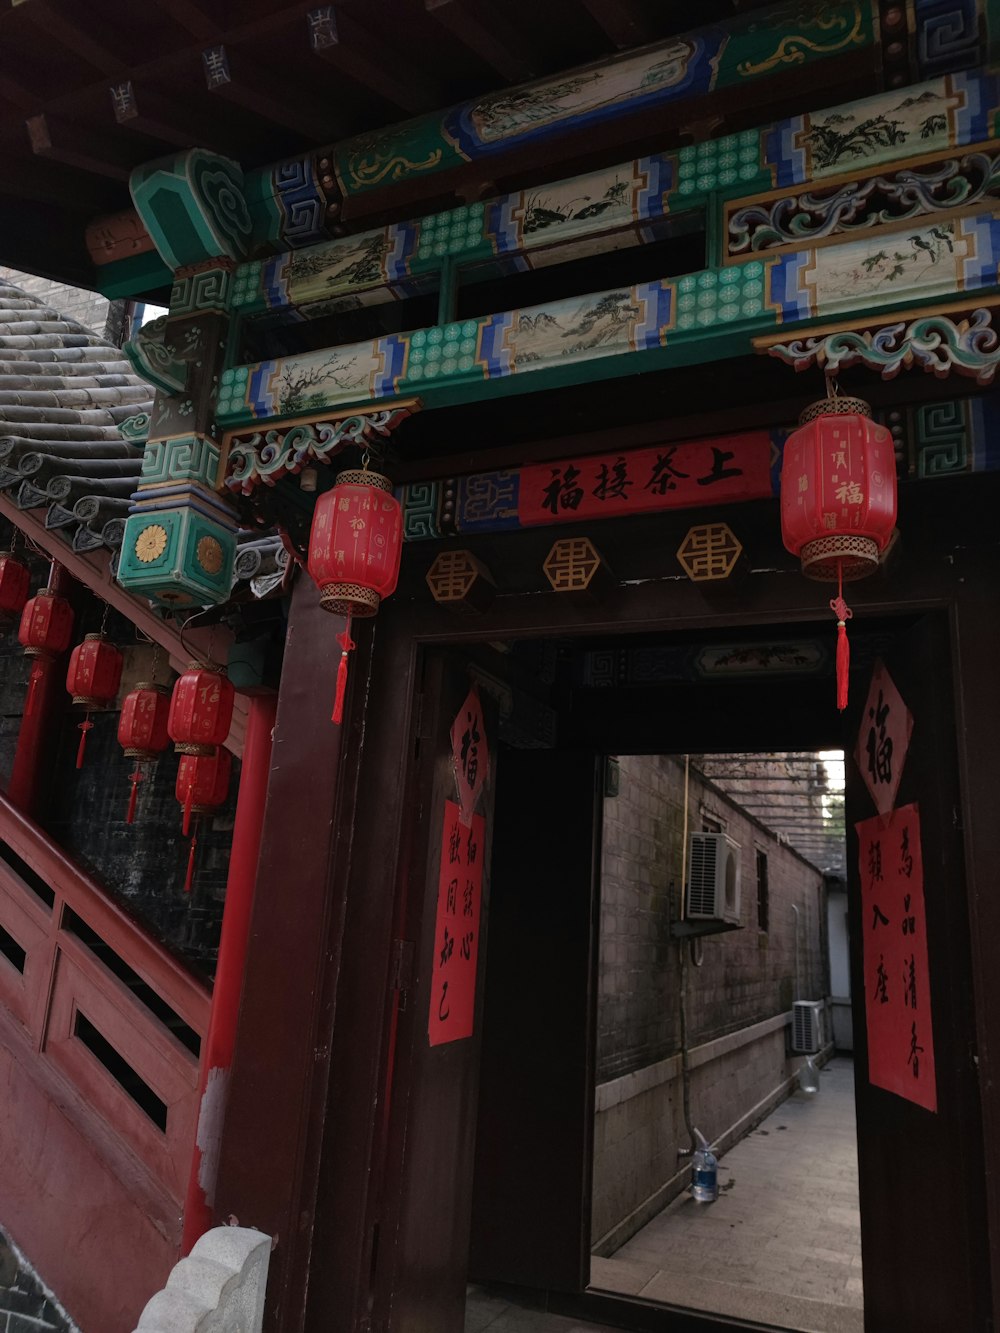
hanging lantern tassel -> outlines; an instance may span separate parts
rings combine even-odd
[[[77,771],[83,768],[86,747],[87,735],[89,731],[94,725],[90,719],[90,715],[88,711],[84,721],[78,724],[81,735],[78,747],[76,762]]]
[[[334,705],[332,715],[332,722],[339,725],[342,721],[348,673],[348,654],[357,646],[350,635],[351,617],[348,613],[343,633],[337,636],[337,641],[342,650],[337,676]]]
[[[144,775],[138,766],[129,777],[132,785],[129,799],[126,820],[129,825],[133,824],[135,816],[139,783],[143,780]]]
[[[837,704],[839,711],[844,711],[848,704],[850,657],[850,649],[847,632],[847,621],[853,617],[853,611],[846,603],[842,595],[843,582],[842,569],[838,565],[838,596],[829,603],[837,617],[838,637],[836,653]]]
[[[193,782],[188,784],[183,812],[182,832],[185,837],[189,835],[190,830],[193,799]]]
[[[193,835],[191,840],[186,873],[183,889],[185,893],[190,893],[193,886],[196,852],[198,839],[197,838],[197,822],[196,820]],[[186,810],[185,819],[185,833],[187,832],[188,814]]]
[[[41,662],[36,658],[29,677],[29,683],[25,707],[25,716],[31,716],[34,711],[37,689],[43,673]]]

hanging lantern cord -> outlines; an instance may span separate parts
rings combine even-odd
[[[852,618],[853,612],[843,597],[843,581],[842,562],[838,561],[838,596],[830,601],[830,607],[837,617],[838,638],[836,652],[837,708],[843,712],[848,706],[848,697],[850,658],[850,650],[847,632],[847,621]]]
[[[350,635],[351,625],[351,617],[348,613],[345,622],[345,629],[337,638],[337,642],[341,647],[342,651],[337,676],[334,705],[332,715],[332,722],[339,725],[342,721],[348,673],[348,655],[357,646]]]
[[[184,893],[190,893],[193,886],[196,852],[198,840],[197,817],[195,817],[194,828],[191,841],[184,884]],[[188,818],[188,812],[186,809],[186,823]],[[185,826],[185,833],[188,831]]]

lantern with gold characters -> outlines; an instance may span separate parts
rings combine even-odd
[[[175,784],[175,794],[183,809],[183,834],[187,837],[192,830],[192,817],[211,812],[225,804],[228,794],[231,770],[231,758],[228,750],[220,746],[212,748],[208,753],[182,754]],[[188,892],[192,889],[197,843],[197,826],[195,822],[189,853],[183,891]]]
[[[397,585],[402,547],[402,514],[388,478],[364,468],[340,472],[333,487],[321,496],[315,506],[309,542],[308,570],[319,589],[322,608],[347,618],[344,631],[336,637],[341,650],[332,719],[336,724],[341,722],[346,685],[348,655],[355,645],[350,636],[352,619],[376,616],[382,600],[393,593]]]
[[[150,682],[140,682],[124,699],[118,727],[118,739],[126,757],[135,760],[135,768],[129,776],[131,787],[126,822],[132,825],[135,815],[139,783],[144,780],[145,774],[143,766],[155,763],[170,745],[167,727],[170,697],[165,686]]]
[[[86,709],[84,720],[78,724],[81,733],[76,762],[77,769],[82,768],[88,732],[93,726],[90,716],[92,710],[110,703],[116,698],[120,684],[123,665],[123,656],[119,649],[107,639],[103,632],[86,634],[83,641],[75,647],[71,655],[65,684],[72,697],[73,704]]]
[[[848,701],[849,650],[846,625],[852,614],[843,597],[843,583],[874,574],[895,528],[897,505],[894,449],[890,431],[872,421],[868,404],[857,398],[839,396],[832,385],[829,397],[808,407],[800,416],[799,427],[785,442],[780,489],[782,536],[787,550],[801,558],[802,572],[813,579],[838,582],[837,596],[829,603],[838,620],[837,669],[837,708],[845,709]]]
[[[228,736],[232,719],[235,697],[234,687],[222,669],[193,661],[174,684],[168,718],[168,732],[177,752],[183,755],[211,755],[215,748],[224,744]]]

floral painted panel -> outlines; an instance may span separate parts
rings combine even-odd
[[[1000,250],[1000,216],[991,213],[886,235],[876,232],[862,240],[805,251],[784,257],[773,271],[771,294],[781,304],[783,320],[804,319],[871,307],[879,309],[888,305],[920,299],[929,300],[997,285]]]
[[[360,402],[384,396],[392,391],[396,375],[402,365],[404,349],[398,337],[388,337],[371,341],[231,368],[224,372],[220,380],[218,415],[222,421],[246,418],[292,417],[346,402]]]
[[[488,378],[543,368],[562,362],[573,362],[660,346],[670,321],[672,293],[668,283],[648,283],[621,290],[592,294],[493,317],[482,330],[480,353]]]
[[[789,185],[850,173],[860,166],[894,162],[919,154],[931,154],[956,146],[978,142],[990,137],[998,90],[998,79],[988,72],[982,76],[959,74],[945,76],[908,88],[893,90],[838,108],[797,116],[779,123],[766,133],[766,160],[773,170],[776,185]]]

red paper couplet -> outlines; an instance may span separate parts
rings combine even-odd
[[[589,456],[521,468],[517,516],[522,526],[658,511],[672,508],[710,506],[720,503],[772,497],[773,491],[770,473],[772,444],[769,431],[757,431],[603,455]]]
[[[485,722],[477,689],[473,685],[452,725],[450,736],[461,814],[461,822],[468,828],[481,793],[489,778],[490,761]]]
[[[918,805],[912,804],[895,810],[886,818],[875,817],[857,824],[862,894],[863,955],[868,1042],[869,1082],[936,1112],[937,1104],[919,814]]]
[[[913,718],[883,663],[879,659],[874,669],[863,713],[854,757],[863,779],[880,814],[887,815],[894,805],[914,725]]]
[[[442,841],[428,1033],[430,1045],[434,1046],[469,1037],[473,1034],[486,824],[483,815],[474,815],[469,826],[463,825],[459,804],[446,800]]]

